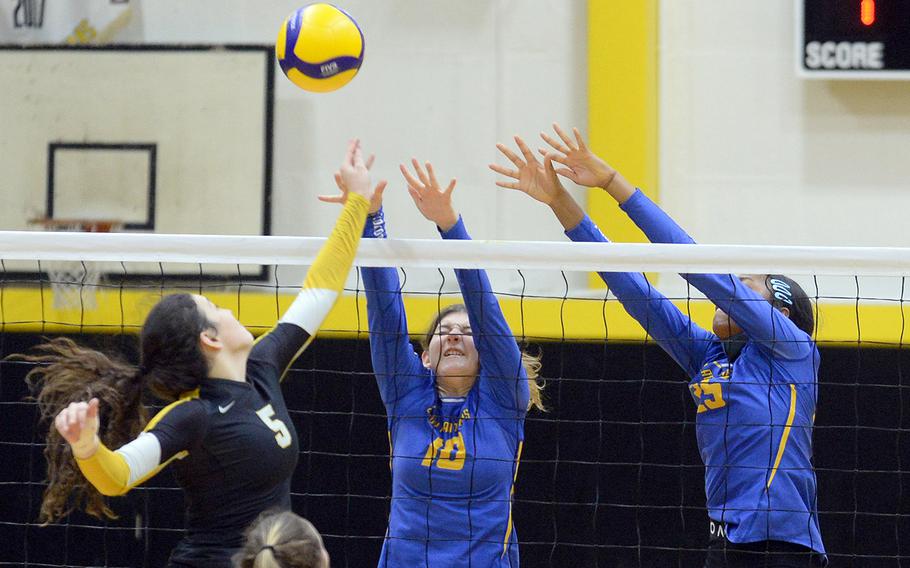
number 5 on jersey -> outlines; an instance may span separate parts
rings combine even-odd
[[[259,417],[275,434],[276,441],[279,447],[286,448],[291,445],[292,440],[290,432],[284,422],[275,417],[275,412],[271,404],[267,405],[255,412]]]

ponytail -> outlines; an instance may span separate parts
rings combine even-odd
[[[164,401],[169,402],[198,387],[208,374],[209,365],[199,345],[199,333],[212,326],[190,294],[174,294],[165,297],[152,308],[143,325],[140,336],[141,363],[138,370],[125,361],[79,345],[67,338],[57,338],[40,345],[29,355],[14,355],[10,358],[39,364],[28,373],[26,379],[38,404],[42,420],[49,425],[44,454],[48,465],[47,482],[39,517],[43,523],[55,522],[78,508],[97,518],[117,518],[103,497],[83,476],[76,463],[69,446],[51,423],[59,412],[71,403],[98,398],[100,402],[100,439],[108,448],[118,448],[134,439],[148,422],[148,412],[141,402],[146,388]]]
[[[68,444],[51,424],[57,414],[72,402],[85,401],[94,397],[100,400],[101,427],[98,436],[107,447],[119,447],[136,437],[148,420],[148,414],[141,400],[142,382],[136,369],[127,363],[95,350],[80,346],[70,339],[61,337],[49,341],[35,348],[33,353],[26,355],[14,355],[10,358],[39,364],[28,373],[26,379],[37,402],[42,421],[49,424],[44,453],[48,466],[47,483],[40,511],[40,520],[44,523],[55,522],[78,508],[97,518],[117,518],[103,497],[84,477],[79,470]]]
[[[265,511],[247,528],[244,546],[233,558],[234,566],[240,568],[328,568],[328,559],[320,534],[310,522],[290,511]]]

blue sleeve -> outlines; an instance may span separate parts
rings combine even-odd
[[[361,271],[367,303],[368,319],[372,363],[380,393],[390,419],[401,416],[413,397],[433,397],[433,387],[429,372],[422,364],[409,339],[406,317],[397,270],[393,268],[361,267]],[[367,238],[386,238],[384,215],[381,210],[376,214],[368,217],[363,236]]]
[[[788,359],[801,359],[811,354],[813,349],[811,337],[800,329],[789,319],[756,292],[741,282],[734,274],[683,274],[681,275],[741,327],[749,338],[765,348],[773,355]],[[653,243],[694,244],[694,240],[668,215],[642,192],[637,190],[621,207]]]
[[[601,277],[626,310],[665,351],[683,368],[689,377],[697,376],[704,362],[709,357],[718,358],[722,349],[716,336],[697,325],[651,285],[641,273],[599,272]],[[567,231],[566,235],[574,242],[609,242],[589,217],[585,216],[579,225]]]
[[[475,345],[478,351],[483,378],[477,388],[490,397],[501,407],[524,415],[527,411],[530,394],[526,371],[522,364],[521,352],[503,314],[485,271],[474,269],[456,269],[455,272],[466,307]],[[449,240],[471,240],[460,216],[456,225],[447,231],[440,231],[443,238]]]

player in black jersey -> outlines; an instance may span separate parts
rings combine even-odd
[[[305,349],[339,296],[356,252],[372,197],[381,195],[385,182],[371,189],[369,171],[356,140],[351,143],[340,174],[349,191],[344,208],[329,239],[309,271],[300,294],[273,329],[256,341],[231,313],[199,295],[177,294],[165,297],[150,311],[141,331],[141,365],[136,368],[62,338],[50,341],[25,359],[45,363],[30,372],[29,379],[39,386],[38,402],[45,418],[57,417],[47,439],[48,480],[41,513],[44,520],[56,520],[78,506],[97,516],[111,515],[101,495],[123,495],[170,464],[186,498],[186,535],[171,554],[170,566],[229,567],[232,555],[242,548],[244,531],[265,509],[290,509],[290,478],[297,461],[298,441],[280,389],[280,380],[295,358]],[[141,400],[147,389],[170,404],[149,421]]]

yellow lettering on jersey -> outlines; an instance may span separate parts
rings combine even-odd
[[[727,402],[723,399],[722,384],[718,383],[713,383],[706,379],[699,383],[690,385],[690,389],[694,397],[701,401],[698,406],[697,413],[701,413],[720,408],[725,406]]]
[[[457,436],[445,440],[436,437],[428,447],[421,465],[425,467],[431,467],[435,461],[438,468],[450,470],[459,471],[464,467],[466,451],[463,437],[460,431]]]

